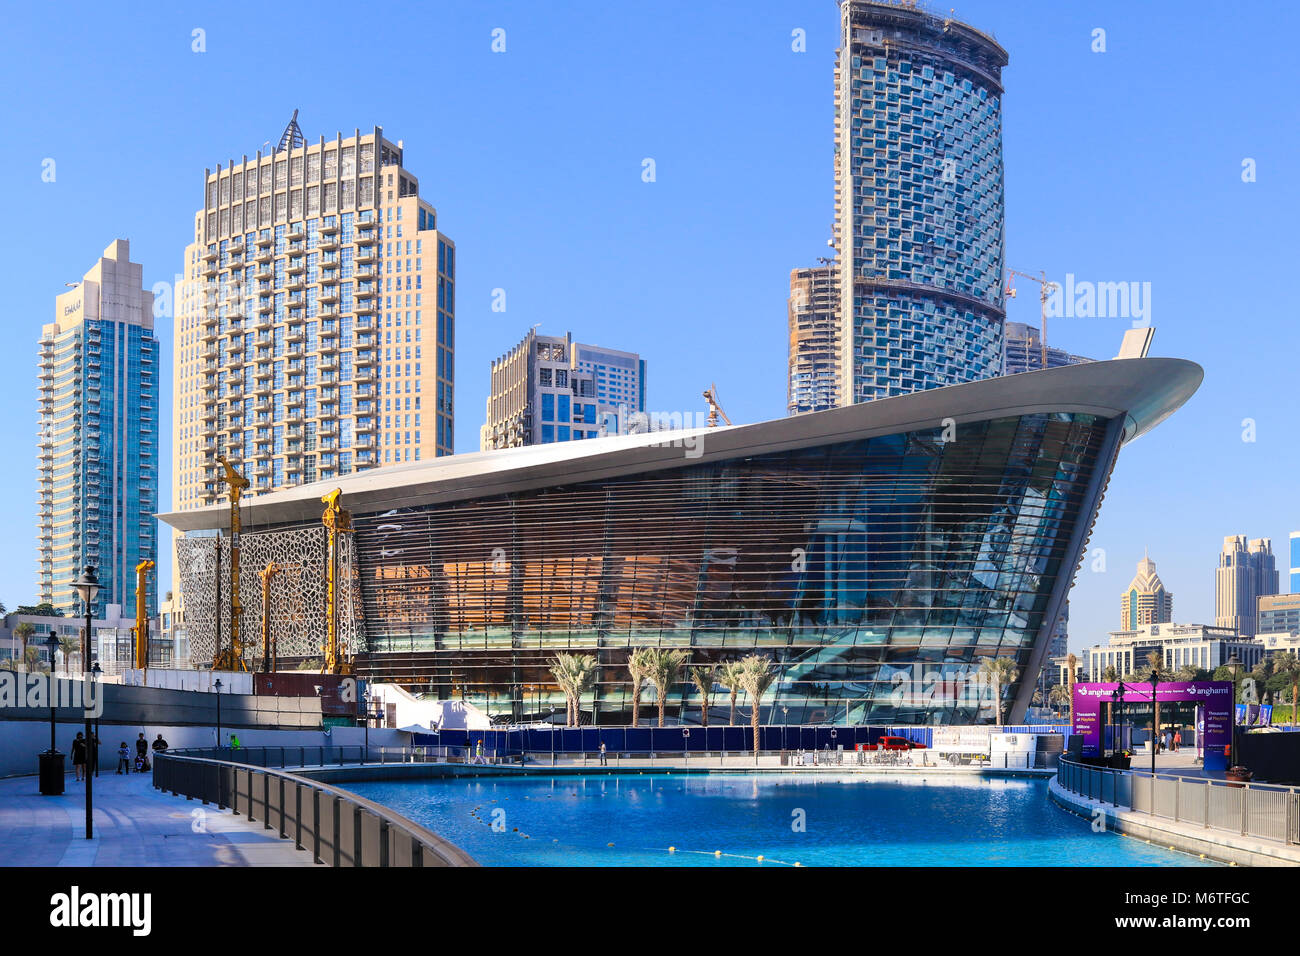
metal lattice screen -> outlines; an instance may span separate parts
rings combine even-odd
[[[326,640],[326,533],[322,526],[242,534],[241,541],[240,593],[243,610],[239,627],[247,664],[252,668],[261,661],[262,581],[259,572],[273,561],[280,569],[271,582],[271,626],[279,657],[320,657]],[[228,538],[179,538],[175,547],[193,661],[210,662],[216,650],[217,550],[220,546],[222,634],[225,642],[229,640],[229,604],[230,542]],[[339,636],[345,658],[363,649],[362,609],[352,534],[340,535]]]

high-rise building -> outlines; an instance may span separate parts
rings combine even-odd
[[[1121,599],[1121,629],[1132,630],[1146,625],[1165,623],[1173,620],[1173,594],[1166,589],[1157,573],[1155,563],[1147,556],[1137,563],[1137,572]]]
[[[534,328],[513,349],[492,363],[490,391],[486,405],[486,421],[480,431],[480,449],[486,450],[582,439],[629,432],[645,414],[646,362],[634,353],[573,342],[571,332],[561,336],[539,336]]]
[[[842,404],[849,404],[1001,375],[1003,366],[1004,276],[1004,211],[1000,71],[1009,62],[1006,51],[989,36],[965,24],[920,10],[915,4],[841,0],[842,33],[836,72],[836,243],[840,283]]]
[[[1290,556],[1290,585],[1289,589],[1292,594],[1300,594],[1300,531],[1294,531],[1289,534]]]
[[[788,410],[790,414],[826,410],[840,404],[840,329],[838,272],[834,264],[828,262],[818,267],[792,270],[790,276],[790,293],[788,304],[789,351]]]
[[[1235,656],[1246,671],[1253,669],[1267,653],[1266,645],[1240,636],[1233,628],[1193,624],[1160,623],[1109,632],[1109,644],[1092,646],[1084,651],[1087,679],[1091,681],[1104,680],[1107,667],[1113,667],[1120,676],[1145,673],[1149,668],[1149,655],[1154,651],[1160,655],[1167,673],[1187,667],[1211,672],[1227,664]]]
[[[85,565],[94,565],[101,587],[91,609],[101,619],[108,605],[118,605],[134,617],[137,562],[156,559],[158,472],[158,346],[153,334],[153,293],[143,287],[142,265],[131,262],[128,239],[114,240],[76,286],[56,296],[54,322],[44,325],[40,345],[39,408],[39,556],[38,591],[41,599],[68,613],[83,613],[72,583]],[[156,614],[154,588],[147,588],[149,616]]]
[[[1004,374],[1014,374],[1044,368],[1041,336],[1039,328],[1016,322],[1005,322],[1005,353]],[[1047,364],[1049,368],[1086,363],[1094,359],[1072,354],[1066,351],[1049,345],[1047,349]]]
[[[386,140],[381,129],[307,143],[295,116],[274,150],[205,171],[203,207],[196,215],[176,309],[173,505],[179,511],[211,504],[222,493],[215,456],[223,453],[252,483],[249,495],[453,452],[454,283],[455,250],[404,162],[403,143]]]
[[[1269,538],[1247,540],[1244,536],[1225,536],[1216,574],[1216,624],[1221,627],[1232,627],[1244,638],[1252,638],[1257,631],[1257,606],[1259,596],[1277,594],[1279,590],[1279,577]]]

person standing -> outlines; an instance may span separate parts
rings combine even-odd
[[[1174,752],[1178,752],[1182,744],[1182,738],[1181,729],[1175,731],[1174,738]]]
[[[155,754],[167,751],[169,745],[163,737],[161,733],[159,733],[151,746],[152,749]]]
[[[148,743],[142,731],[135,742],[136,760],[136,768],[137,772],[144,772],[148,767]]]
[[[606,743],[602,741],[599,748],[600,764],[602,766],[607,766],[607,750]]]
[[[71,759],[74,769],[74,778],[76,782],[84,779],[87,755],[87,742],[82,732],[77,732],[71,747]]]
[[[129,774],[131,770],[130,755],[130,750],[126,741],[121,741],[120,747],[118,753],[119,761],[116,773],[120,775],[124,773]]]

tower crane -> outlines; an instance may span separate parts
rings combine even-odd
[[[1048,367],[1047,356],[1047,304],[1052,290],[1059,288],[1059,284],[1053,281],[1048,280],[1044,270],[1037,276],[1024,272],[1008,269],[1007,273],[1008,277],[1005,293],[1008,298],[1016,298],[1016,293],[1012,276],[1019,276],[1040,284],[1041,319],[1040,338],[1040,355],[1043,370]]]
[[[326,576],[326,643],[324,647],[324,673],[345,674],[350,672],[350,662],[343,660],[338,635],[338,605],[339,541],[341,533],[351,532],[351,514],[339,505],[342,489],[336,489],[320,498],[326,506],[322,519],[327,535]]]
[[[717,427],[720,417],[728,426],[733,424],[722,408],[717,397],[716,383],[714,383],[702,393],[710,409],[707,422],[707,427]]]
[[[240,636],[240,625],[242,613],[239,585],[240,553],[240,514],[239,503],[242,492],[250,486],[249,480],[238,473],[224,455],[218,455],[217,460],[224,470],[224,474],[217,481],[227,484],[230,507],[230,533],[231,537],[230,560],[230,626],[231,642],[229,648],[223,648],[218,627],[217,642],[218,646],[212,665],[214,670],[248,670],[243,658],[243,647]]]
[[[143,670],[148,668],[148,646],[149,638],[146,593],[148,572],[155,568],[155,561],[145,559],[138,563],[136,567],[137,583],[135,595],[136,603],[136,625],[132,630],[135,648],[135,668]]]

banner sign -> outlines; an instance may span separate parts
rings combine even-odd
[[[1198,749],[1203,748],[1205,770],[1226,769],[1225,749],[1231,744],[1233,709],[1233,683],[1226,681],[1171,681],[1158,685],[1155,698],[1158,703],[1194,702],[1200,705],[1204,727],[1198,729]],[[1102,757],[1103,703],[1117,704],[1120,684],[1115,682],[1081,682],[1074,685],[1074,717],[1073,733],[1083,736],[1083,756]],[[1152,705],[1151,684],[1124,683],[1122,704]],[[1121,719],[1122,710],[1117,705],[1111,719],[1117,722]],[[1241,719],[1245,719],[1245,710],[1242,706],[1239,711]]]

